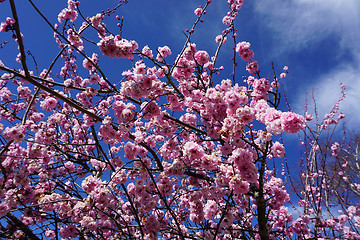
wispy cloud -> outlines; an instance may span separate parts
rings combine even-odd
[[[341,96],[340,82],[346,84],[346,96],[344,101],[340,102],[340,112],[344,112],[346,115],[346,121],[348,128],[357,127],[360,121],[360,103],[359,96],[360,82],[359,71],[351,67],[345,67],[345,68],[336,70],[319,78],[316,83],[309,86],[308,95],[308,106],[311,112],[314,110],[314,105],[311,99],[312,90],[314,90],[314,94],[318,113],[320,119],[326,114],[330,112],[336,101],[338,101]],[[296,102],[296,108],[300,113],[304,107],[305,103],[304,95],[298,95]]]
[[[278,46],[284,49],[300,50],[306,47],[310,42],[323,40],[331,34],[335,34],[339,36],[341,40],[341,47],[344,49],[349,49],[355,53],[360,49],[358,42],[360,34],[360,8],[360,1],[356,0],[348,0],[344,1],[332,0],[293,0],[289,1],[277,0],[267,1],[269,0],[260,0],[255,2],[255,11],[267,20],[264,22],[274,31],[274,35],[279,42]]]
[[[336,67],[326,70],[305,86],[310,91],[315,88],[315,94],[318,109],[321,115],[329,111],[340,95],[340,90],[339,83],[342,82],[347,85],[347,96],[344,102],[340,105],[341,109],[348,115],[347,121],[351,127],[360,122],[360,103],[358,89],[360,89],[360,46],[359,42],[360,36],[360,1],[356,0],[348,0],[344,1],[332,0],[293,0],[289,1],[277,0],[268,1],[266,0],[260,0],[255,2],[255,10],[261,17],[272,33],[274,39],[277,44],[272,47],[273,51],[280,56],[280,55],[306,51],[310,44],[325,42],[328,38],[338,39],[338,44],[328,49],[328,55],[336,54]],[[295,105],[301,109],[304,105],[304,95],[299,95]]]

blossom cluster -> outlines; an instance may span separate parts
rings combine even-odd
[[[75,10],[77,5],[79,5],[80,2],[71,0],[68,0],[68,7],[64,9],[59,13],[58,18],[58,22],[61,23],[65,20],[70,20],[73,22],[77,19],[78,15],[78,12]]]
[[[13,18],[7,17],[5,22],[1,22],[0,27],[0,32],[6,32],[14,29],[15,20]]]
[[[117,35],[116,37],[110,36],[108,36],[102,39],[101,39],[98,45],[102,54],[103,54],[109,57],[123,58],[132,59],[134,51],[138,48],[138,44],[134,41],[129,41],[125,39],[120,39]]]
[[[230,79],[217,77],[226,68],[217,64],[218,52],[213,55],[188,39],[183,49],[176,55],[168,45],[152,49],[146,44],[140,52],[137,41],[130,41],[110,32],[104,23],[125,0],[112,10],[84,18],[80,28],[74,28],[80,19],[79,2],[68,0],[68,6],[59,13],[54,35],[56,42],[62,50],[51,69],[44,69],[40,74],[23,69],[15,70],[1,63],[0,92],[0,132],[3,146],[0,155],[0,221],[5,218],[8,231],[14,239],[32,233],[46,239],[184,239],[282,239],[296,237],[308,240],[316,231],[324,236],[335,229],[348,239],[359,237],[353,226],[360,226],[360,204],[346,208],[338,216],[317,218],[321,213],[321,206],[313,206],[323,200],[320,190],[329,188],[328,178],[325,174],[312,172],[301,177],[306,180],[303,199],[298,204],[305,212],[297,218],[286,206],[290,201],[283,169],[280,175],[276,166],[284,163],[286,144],[281,142],[281,134],[302,132],[311,118],[279,109],[279,87],[286,75],[274,76],[274,83],[261,75],[249,42],[239,42],[233,50],[247,63],[246,69],[252,75],[239,80],[236,74]],[[226,42],[226,35],[236,32],[233,25],[243,0],[228,0],[229,11],[223,20],[227,28],[217,38],[219,47]],[[116,58],[132,63],[115,81],[103,71],[102,57]],[[0,28],[5,32],[13,29],[14,20],[9,18]],[[334,114],[330,114],[322,127],[335,125]],[[331,147],[333,156],[338,156],[341,146],[335,142]],[[99,41],[89,41],[88,31],[95,31]],[[194,12],[198,17],[206,13],[201,5]],[[87,42],[93,43],[97,48],[91,48]],[[344,116],[339,113],[337,121]],[[234,64],[237,70],[244,70]],[[313,183],[322,182],[319,187]]]

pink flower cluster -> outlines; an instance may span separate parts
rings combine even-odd
[[[254,165],[255,156],[253,152],[249,149],[246,149],[238,148],[233,151],[231,156],[229,160],[231,162],[233,162],[238,169],[240,173],[241,178],[248,182],[253,183],[257,183],[258,179],[258,170],[255,164]]]
[[[80,35],[71,29],[67,31],[68,36],[67,40],[71,43],[71,46],[80,49],[78,50],[83,50],[83,42]]]
[[[1,89],[0,130],[3,142],[0,169],[0,217],[9,218],[10,211],[19,216],[19,220],[41,237],[54,238],[135,239],[258,239],[313,238],[312,228],[316,228],[318,235],[327,236],[326,227],[337,233],[330,236],[354,239],[359,236],[355,232],[360,225],[360,205],[347,208],[327,220],[321,217],[325,193],[335,192],[324,170],[305,174],[299,181],[307,182],[297,196],[309,194],[298,203],[307,212],[295,220],[286,205],[291,196],[286,192],[285,169],[274,169],[284,163],[285,148],[279,139],[282,132],[295,133],[305,128],[305,118],[297,114],[278,110],[278,78],[271,83],[268,78],[261,77],[249,43],[244,41],[237,44],[234,50],[247,64],[247,70],[255,76],[244,77],[243,81],[234,74],[223,80],[216,74],[225,74],[224,67],[218,65],[218,51],[211,58],[207,51],[197,49],[196,43],[187,43],[176,58],[170,61],[171,50],[168,46],[158,47],[156,55],[147,45],[139,52],[137,42],[125,40],[118,35],[108,35],[110,27],[106,27],[104,21],[113,14],[111,10],[86,18],[78,32],[69,21],[76,21],[78,2],[68,0],[68,7],[59,13],[59,22],[67,22],[54,37],[63,51],[58,61],[63,61],[60,72],[64,82],[49,78],[49,70],[44,70],[38,75],[31,73],[42,85],[40,90],[25,80],[24,72],[1,66],[5,71],[0,80]],[[131,67],[123,72],[121,81],[113,82],[101,69],[98,52],[91,55],[87,46],[87,31],[94,31],[100,38],[97,51],[109,57],[130,59]],[[223,19],[226,29],[216,39],[224,44],[227,35],[237,36],[234,21],[244,1],[228,0],[230,10]],[[325,125],[330,125],[343,118],[341,112],[335,120],[337,108],[326,118]],[[336,141],[331,148],[334,156],[338,156],[340,146]],[[206,12],[200,7],[193,12],[198,16]],[[355,182],[350,186],[358,192],[360,185]],[[342,182],[350,175],[342,171]],[[84,69],[77,69],[81,58]],[[286,77],[287,67],[279,78]],[[92,57],[82,58],[85,51]],[[233,58],[234,70],[238,66]]]
[[[14,29],[15,20],[13,18],[7,17],[5,22],[2,22],[0,25],[0,32],[7,32]]]
[[[271,205],[273,210],[278,210],[282,207],[284,203],[289,201],[290,197],[288,193],[283,188],[283,182],[280,178],[272,177],[271,177],[269,181],[267,181],[264,188],[270,196],[273,196],[273,198],[269,200],[270,205]]]
[[[5,128],[5,129],[2,133],[6,140],[10,141],[12,140],[16,142],[20,142],[24,140],[25,136],[26,128],[26,126],[22,125],[19,125],[15,126],[10,128],[10,127]]]
[[[44,110],[49,111],[53,110],[56,106],[58,101],[53,97],[48,97],[46,98],[41,102],[40,107]]]
[[[250,43],[248,42],[241,42],[236,45],[236,52],[238,52],[240,56],[244,61],[248,61],[252,58],[254,57],[254,53],[251,49],[250,51]]]
[[[183,152],[185,159],[185,163],[189,165],[190,164],[194,161],[199,160],[205,155],[204,151],[202,147],[196,143],[191,141],[187,142],[186,142],[183,147]]]
[[[101,52],[105,55],[112,58],[114,57],[118,58],[122,58],[133,59],[133,55],[134,51],[138,48],[138,44],[134,41],[133,40],[129,41],[125,39],[119,38],[119,36],[114,37],[112,36],[107,36],[100,40],[101,41],[97,44],[99,47]]]
[[[119,123],[127,123],[134,119],[135,114],[134,110],[136,109],[136,106],[131,103],[126,103],[126,105],[123,101],[117,100],[112,105],[112,107],[114,111],[115,116],[118,120]]]
[[[246,68],[247,71],[249,71],[249,73],[254,74],[258,71],[258,65],[257,61],[253,60],[250,60],[254,57],[254,53],[251,49],[250,51],[250,43],[244,41],[239,43],[236,46],[236,52],[238,52],[240,56],[244,61],[248,61]]]
[[[305,128],[305,120],[302,116],[292,112],[283,112],[280,119],[282,128],[283,131],[289,133],[295,133]]]
[[[280,132],[295,133],[300,130],[304,129],[306,125],[305,118],[295,113],[291,112],[282,112],[269,107],[265,100],[260,100],[256,102],[254,108],[256,112],[256,119],[266,124],[266,129],[271,133],[276,135],[282,133]]]
[[[194,10],[194,14],[200,16],[203,10],[204,9],[200,6]]]
[[[204,65],[209,62],[210,58],[209,54],[205,51],[197,51],[194,55],[194,57],[197,63],[201,65]]]
[[[253,77],[254,76],[249,76],[247,81],[249,85],[253,87],[253,92],[252,90],[251,96],[252,96],[254,101],[257,101],[261,99],[267,99],[268,92],[271,88],[270,82],[266,78],[262,78],[258,79]]]
[[[172,53],[169,47],[167,46],[162,46],[164,47],[160,47],[157,49],[158,53],[156,57],[156,60],[160,62],[162,62],[164,59],[165,58],[169,55],[173,54]]]
[[[210,58],[209,54],[205,51],[201,50],[202,51],[197,51],[196,49],[196,45],[194,44],[188,44],[183,53],[183,55],[178,58],[176,66],[173,71],[172,76],[176,79],[182,82],[182,81],[189,80],[192,76],[195,70],[196,64],[198,64],[205,67],[206,68],[212,69],[210,61],[209,63]],[[206,77],[205,73],[204,76]]]
[[[59,13],[58,18],[59,23],[61,23],[65,20],[69,20],[69,19],[73,22],[77,19],[78,15],[77,11],[75,9],[79,3],[80,2],[71,1],[73,0],[68,0],[68,7],[64,9]]]
[[[332,156],[336,156],[334,157],[338,156],[338,155],[340,151],[340,144],[338,142],[334,142],[331,147],[332,152]]]
[[[280,158],[284,157],[285,151],[285,147],[277,141],[276,141],[271,148],[271,151],[274,157],[276,157]]]
[[[228,0],[228,3],[231,7],[231,9],[235,9],[238,10],[242,7],[244,0]]]

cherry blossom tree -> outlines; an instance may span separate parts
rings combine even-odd
[[[356,239],[359,238],[359,208],[360,206],[356,190],[359,180],[353,173],[354,168],[348,167],[348,163],[351,162],[351,166],[356,166],[356,149],[353,151],[346,147],[346,143],[354,145],[346,140],[346,132],[342,132],[338,129],[341,122],[346,116],[340,111],[340,104],[345,98],[345,85],[341,83],[341,94],[339,100],[336,101],[331,111],[322,118],[319,116],[314,95],[313,94],[314,106],[314,116],[306,111],[305,116],[308,121],[312,121],[303,132],[301,143],[303,150],[303,154],[300,164],[301,168],[300,173],[300,178],[292,182],[293,189],[297,196],[293,198],[299,200],[294,208],[299,216],[292,224],[297,226],[295,233],[303,239],[314,238]],[[343,137],[342,146],[335,140]],[[341,152],[342,157],[338,154]]]
[[[122,37],[122,18],[116,15],[117,10],[126,6],[126,1],[122,0],[112,9],[90,16],[84,15],[81,6],[87,2],[69,0],[59,15],[56,23],[51,22],[32,0],[28,1],[53,31],[59,52],[49,65],[39,73],[31,68],[24,37],[21,32],[21,21],[14,0],[4,1],[0,4],[10,4],[11,8],[7,18],[1,20],[0,32],[17,42],[18,56],[2,56],[0,63],[1,130],[0,175],[0,237],[15,239],[262,239],[282,239],[359,238],[360,206],[356,202],[343,204],[340,215],[334,212],[327,197],[334,188],[328,184],[328,173],[319,167],[318,157],[323,156],[317,141],[323,131],[331,129],[343,115],[338,113],[337,104],[324,121],[314,125],[306,124],[313,119],[309,114],[302,115],[280,109],[280,86],[288,71],[286,66],[278,77],[274,69],[271,78],[261,76],[258,63],[249,42],[237,40],[235,21],[244,2],[240,0],[228,0],[228,12],[223,15],[223,31],[213,38],[219,44],[212,52],[203,50],[192,39],[199,24],[207,24],[202,20],[212,2],[208,0],[194,10],[194,25],[185,32],[186,39],[180,52],[173,52],[169,46],[159,46],[156,50]],[[272,162],[284,162],[285,148],[280,136],[284,134],[304,133],[305,158],[300,181],[304,188],[292,196],[288,193],[287,172],[277,170]],[[123,70],[121,82],[102,69],[101,57],[126,60],[132,67]],[[218,62],[223,44],[233,44],[233,72],[228,79],[219,79],[219,74],[225,69]],[[107,23],[108,18],[119,21],[120,33],[112,33]],[[19,65],[10,67],[7,60],[15,57]],[[241,77],[234,73],[247,70],[248,77]],[[335,154],[338,148],[334,142],[332,148]]]
[[[344,192],[347,194],[347,198],[354,199],[360,195],[360,187],[359,183],[360,177],[360,169],[359,154],[360,140],[358,135],[350,134],[350,136],[344,139],[341,139],[340,143],[335,141],[331,146],[327,146],[327,148],[331,157],[326,167],[327,173],[330,177],[334,186],[338,186]]]

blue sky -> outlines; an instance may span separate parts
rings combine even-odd
[[[326,112],[339,95],[339,82],[343,82],[348,86],[347,97],[342,106],[349,117],[346,121],[351,125],[358,123],[360,119],[359,101],[357,92],[360,86],[360,64],[360,47],[359,43],[360,35],[360,2],[355,0],[338,1],[330,0],[319,0],[315,1],[305,0],[282,1],[276,0],[269,1],[261,0],[255,3],[254,11],[259,14],[264,21],[263,23],[269,30],[274,43],[270,46],[272,52],[289,65],[291,74],[288,80],[288,86],[295,89],[295,96],[292,100],[298,110],[302,106],[304,89],[310,90],[314,88],[318,104],[322,113]]]
[[[258,0],[254,1],[246,0],[235,23],[238,33],[237,41],[249,41],[260,66],[262,77],[272,77],[271,63],[273,61],[278,75],[282,70],[283,66],[288,65],[290,73],[283,81],[286,93],[293,110],[301,114],[304,113],[305,91],[310,92],[314,89],[320,117],[329,111],[340,95],[339,82],[347,83],[347,97],[340,107],[347,115],[346,122],[348,128],[356,130],[360,119],[360,106],[357,92],[360,87],[360,30],[360,0],[339,0]],[[160,46],[168,45],[174,54],[169,58],[174,60],[184,44],[185,38],[183,32],[191,27],[196,17],[193,12],[196,7],[203,5],[207,1],[193,0],[129,0],[128,4],[119,8],[116,14],[124,17],[123,37],[129,40],[136,40],[141,48],[147,45],[154,50]],[[40,71],[48,66],[59,50],[50,29],[26,0],[20,0],[16,2],[22,32],[24,36],[25,48],[30,50],[35,57]],[[213,0],[209,7],[203,23],[198,26],[192,40],[197,46],[197,50],[206,50],[213,56],[217,46],[214,39],[225,27],[221,21],[228,10],[226,1]],[[122,59],[111,59],[101,55],[100,65],[111,82],[118,83],[121,79],[121,73],[130,68],[129,61]],[[5,48],[0,49],[0,59],[9,67],[20,68],[14,61],[17,52],[15,43],[9,38],[11,33],[0,33],[0,42],[9,41]],[[51,1],[39,0],[35,2],[52,23],[57,23],[57,14],[67,6],[67,1]],[[114,6],[118,1],[110,0],[97,1],[87,0],[81,2],[80,9],[85,16],[94,16],[99,10]],[[218,83],[224,78],[228,78],[232,69],[231,61],[233,44],[230,38],[222,50],[222,55],[218,62],[225,67],[224,73],[217,78]],[[10,15],[9,2],[1,3],[0,22]],[[238,57],[239,66],[237,70],[239,82],[242,75],[249,75],[245,70],[245,63]],[[119,31],[113,18],[105,22],[113,32]],[[93,40],[99,41],[95,34]],[[287,136],[293,138],[297,136]]]
[[[303,111],[305,95],[305,90],[310,92],[314,89],[321,114],[326,113],[339,95],[339,82],[345,82],[348,87],[347,98],[343,105],[343,109],[348,115],[347,122],[352,125],[360,121],[360,107],[357,97],[357,90],[360,86],[359,70],[360,54],[360,2],[356,0],[339,1],[335,0],[290,0],[286,1],[278,0],[259,0],[255,1],[246,1],[236,22],[238,33],[237,41],[249,41],[255,53],[255,59],[259,61],[263,76],[271,76],[271,62],[273,61],[279,74],[284,65],[288,65],[290,73],[285,81],[286,91],[293,108],[298,111]],[[174,58],[183,45],[185,39],[182,32],[191,26],[196,17],[192,12],[198,5],[203,5],[205,1],[185,0],[181,1],[167,0],[130,0],[126,6],[119,8],[117,14],[124,17],[123,38],[136,40],[141,48],[147,44],[153,49],[167,44],[172,50]],[[31,50],[41,69],[46,68],[52,58],[56,55],[58,50],[49,29],[26,0],[16,1],[20,17],[21,29],[25,36],[25,47]],[[205,22],[199,26],[192,40],[197,44],[197,48],[209,51],[210,54],[214,53],[216,46],[214,39],[224,28],[221,20],[227,10],[226,0],[213,2],[208,9],[208,14],[204,16]],[[59,11],[66,6],[66,1],[47,1],[41,0],[36,2],[37,6],[49,17],[50,22],[55,23]],[[81,2],[80,8],[85,16],[92,16],[100,9],[105,9],[114,5],[118,1],[108,0],[102,0],[100,6],[98,1],[89,0]],[[230,40],[223,50],[222,64],[230,70],[231,45]],[[10,14],[8,1],[1,4],[0,21],[4,21],[6,17]],[[5,49],[1,49],[0,56],[9,56],[7,52],[13,50],[15,43],[9,42]],[[112,68],[107,72],[121,73],[122,69],[118,65],[126,66],[125,61],[118,60],[116,69]],[[243,64],[238,58],[240,75],[245,73]],[[1,33],[0,42],[8,40],[9,34]],[[116,31],[115,23],[107,22],[110,28]],[[14,58],[5,60],[1,57],[4,62],[11,62]]]
[[[360,84],[360,0],[246,0],[235,23],[238,30],[237,42],[246,41],[251,42],[251,48],[255,53],[255,59],[259,61],[262,77],[272,76],[271,61],[275,65],[277,73],[281,73],[283,66],[288,65],[290,73],[283,81],[288,99],[294,111],[302,114],[304,110],[305,91],[310,92],[314,89],[320,114],[320,118],[331,109],[334,101],[340,96],[340,82],[347,84],[347,97],[340,107],[347,115],[346,121],[349,128],[357,130],[357,125],[360,121],[360,104],[358,91]],[[129,0],[128,4],[118,9],[117,14],[124,17],[123,37],[129,40],[136,40],[141,48],[147,44],[153,50],[160,46],[168,45],[172,50],[174,59],[182,48],[185,40],[183,31],[190,28],[196,18],[193,12],[196,7],[203,5],[205,1],[193,0]],[[26,0],[16,0],[20,22],[20,26],[24,36],[25,48],[30,50],[35,57],[40,71],[48,66],[59,50],[52,36],[51,31]],[[212,56],[216,49],[215,37],[225,28],[221,20],[228,10],[226,0],[214,0],[203,19],[205,22],[199,25],[192,40],[199,50],[207,50]],[[112,83],[120,81],[122,71],[127,70],[130,64],[124,59],[110,59],[104,56],[100,60],[100,64]],[[20,65],[15,63],[16,52],[16,44],[12,41],[10,33],[0,33],[0,42],[9,41],[0,52],[0,59],[9,67],[20,68]],[[42,10],[52,23],[57,23],[57,14],[68,5],[65,0],[52,1],[36,0],[36,4]],[[94,16],[99,10],[114,6],[118,2],[114,0],[83,0],[79,6],[85,16]],[[216,80],[220,82],[232,70],[231,62],[232,48],[231,39],[228,39],[218,63],[225,66],[224,73]],[[0,4],[0,23],[10,14],[9,1]],[[238,57],[238,78],[247,74],[244,62]],[[106,26],[117,32],[115,21],[108,21]],[[296,152],[292,152],[291,157],[299,153],[298,148],[294,148]],[[291,163],[298,167],[297,160]]]

